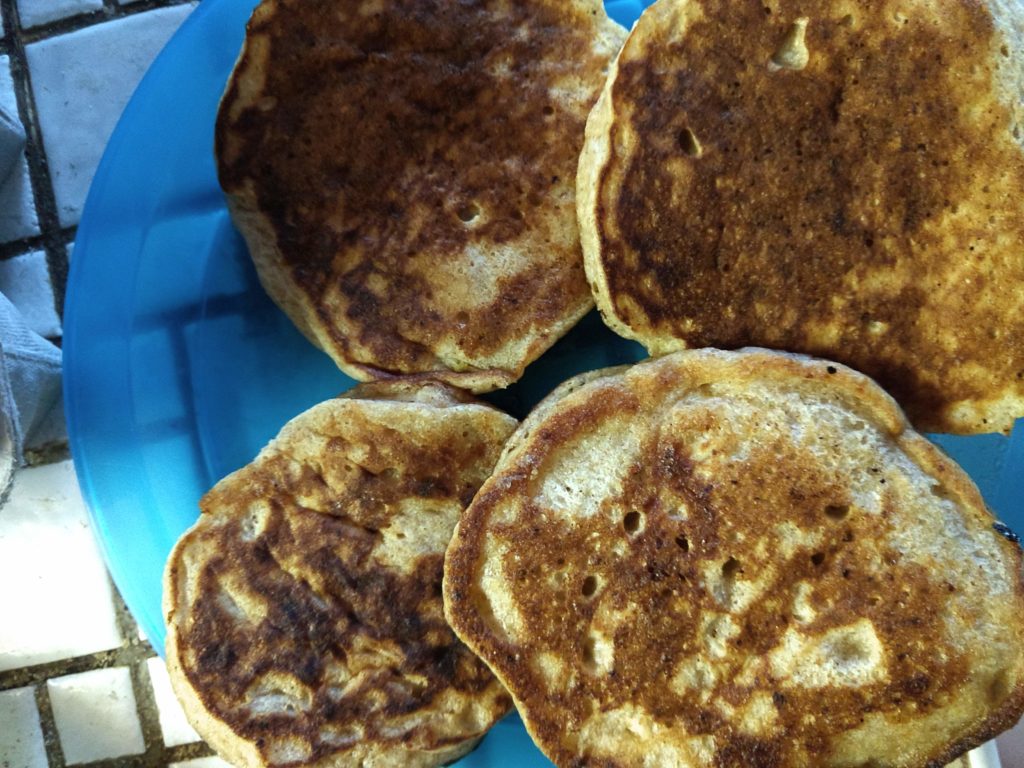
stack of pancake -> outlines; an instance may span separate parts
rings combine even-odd
[[[1024,220],[1014,195],[1023,188],[1024,8],[999,0],[922,2],[657,0],[627,37],[595,1],[265,0],[256,10],[217,118],[216,147],[221,182],[265,288],[294,322],[346,372],[368,383],[296,417],[251,465],[221,481],[203,500],[201,517],[170,554],[165,587],[168,670],[195,729],[236,766],[437,766],[461,757],[515,704],[537,746],[560,766],[941,766],[1013,724],[1024,711],[1024,589],[1020,549],[964,472],[916,431],[1007,432],[1024,412]],[[607,325],[648,348],[652,360],[571,378],[520,423],[468,395],[509,386],[596,301]]]

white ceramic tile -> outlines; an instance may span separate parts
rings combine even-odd
[[[47,684],[60,742],[67,764],[72,765],[102,759],[142,753],[146,749],[139,721],[128,667],[95,670],[49,680]]]
[[[171,763],[169,768],[233,768],[230,764],[215,756],[209,756],[176,763]]]
[[[0,671],[109,649],[120,645],[108,576],[93,536],[70,460],[17,471],[8,502],[0,509],[0,584],[8,586],[0,590],[0,658]]]
[[[200,737],[189,724],[181,707],[172,689],[164,661],[157,657],[146,660],[156,702],[164,744],[169,747],[201,741]]]
[[[31,44],[26,49],[33,89],[61,224],[66,227],[77,223],[90,183],[108,139],[120,114],[145,71],[167,40],[191,11],[192,4],[159,9],[96,25]]]
[[[54,299],[45,253],[40,250],[23,255],[0,261],[0,292],[18,309],[29,328],[45,338],[54,338],[61,335],[61,324],[56,311]]]
[[[0,185],[0,243],[4,243],[38,234],[40,230],[36,213],[31,185],[27,160],[24,155],[7,178]],[[18,115],[17,104],[8,56],[0,56],[0,104],[9,115]]]
[[[3,726],[0,730],[0,765],[4,768],[47,768],[47,759],[33,688],[27,687],[0,692],[0,722]]]
[[[19,14],[21,26],[25,29],[72,16],[102,9],[103,5],[102,0],[17,0]]]

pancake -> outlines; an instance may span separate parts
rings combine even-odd
[[[578,176],[578,206],[587,273],[604,319],[618,333],[638,340],[655,355],[682,348],[759,346],[805,353],[841,361],[873,377],[900,402],[917,429],[956,433],[1009,432],[1016,417],[1024,416],[1024,223],[1019,200],[1023,186],[1024,8],[1019,2],[940,0],[913,3],[773,0],[660,0],[644,13],[627,41],[591,116]]]
[[[457,519],[492,468],[516,420],[442,386],[381,383],[357,387],[347,395],[318,405],[289,422],[253,463],[222,480],[201,500],[201,518],[176,544],[167,564],[164,588],[167,664],[174,689],[197,733],[234,766],[440,766],[468,752],[511,705],[509,697],[485,666],[456,639],[444,620],[441,593],[443,554]]]
[[[558,766],[652,767],[940,766],[1014,724],[1024,709],[1024,599],[1019,548],[999,533],[976,488],[963,471],[910,427],[893,400],[869,379],[839,364],[766,350],[687,350],[625,368],[589,374],[564,384],[523,423],[460,522],[445,557],[445,613],[457,635],[488,664],[509,690],[533,739]]]
[[[244,47],[220,104],[215,139],[219,176],[235,223],[245,238],[265,289],[308,338],[330,355],[343,371],[360,380],[424,374],[480,393],[507,385],[593,306],[584,276],[575,209],[575,174],[587,116],[626,31],[606,17],[601,0],[527,0],[523,2],[432,0],[263,0],[251,18]]]

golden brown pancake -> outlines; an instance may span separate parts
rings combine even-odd
[[[291,421],[251,464],[222,480],[201,501],[202,515],[171,552],[165,576],[164,608],[167,622],[167,663],[173,686],[193,727],[220,755],[236,766],[438,766],[464,755],[512,705],[507,694],[482,663],[453,635],[443,616],[441,584],[444,551],[458,517],[490,471],[516,421],[437,383],[417,388],[405,383],[362,385],[344,397],[320,404]]]
[[[772,0],[661,0],[646,11],[629,37],[590,119],[578,177],[578,205],[587,272],[601,312],[612,329],[644,344],[654,355],[681,348],[763,346],[837,359],[875,378],[899,401],[918,429],[962,433],[1007,431],[1024,412],[1024,222],[1019,195],[1024,186],[1021,113],[1024,90],[1024,10],[1019,2],[944,0],[911,3]]]
[[[894,401],[868,378],[841,365],[802,356],[751,349],[687,351],[570,380],[525,420],[458,525],[445,559],[445,613],[457,634],[484,659],[509,690],[534,740],[558,766],[781,768],[792,766],[940,766],[1013,724],[1024,709],[1024,595],[1019,548],[998,534],[977,490],[963,471],[910,427]]]
[[[472,0],[263,0],[249,23],[246,43],[222,101],[215,134],[218,171],[235,223],[244,235],[265,289],[309,338],[326,351],[345,372],[361,380],[402,375],[427,375],[479,392],[506,386],[593,306],[584,276],[575,211],[575,174],[587,116],[625,32],[605,15],[601,0]]]

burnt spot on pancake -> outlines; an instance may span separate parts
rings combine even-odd
[[[444,619],[438,592],[442,575],[443,553],[422,558],[409,575],[401,575],[373,566],[371,555],[377,535],[351,527],[344,519],[315,513],[291,514],[281,509],[271,512],[258,539],[244,543],[238,520],[217,528],[216,539],[226,554],[205,564],[196,582],[199,598],[190,609],[195,621],[181,639],[189,647],[201,649],[188,669],[191,684],[202,693],[204,703],[240,736],[255,743],[274,744],[286,737],[309,745],[308,761],[313,762],[339,751],[330,732],[358,729],[361,741],[429,740],[436,725],[427,714],[419,725],[400,726],[403,715],[428,712],[438,695],[454,691],[473,698],[495,684],[491,673],[454,636]],[[252,621],[240,621],[237,608],[223,598],[225,575],[244,573],[245,589],[265,599],[265,614]],[[303,569],[293,573],[287,563],[302,560]],[[314,587],[301,571],[307,570],[318,578]]]
[[[265,70],[256,74],[255,52],[243,58],[226,94],[216,130],[220,180],[228,194],[242,194],[251,184],[259,210],[267,217],[296,289],[313,304],[334,348],[327,351],[372,374],[421,372],[444,368],[442,350],[454,345],[464,368],[480,367],[524,338],[539,337],[524,351],[531,359],[554,341],[545,331],[583,314],[589,301],[576,231],[573,186],[586,118],[611,52],[594,45],[599,29],[584,4],[419,1],[357,2],[276,0],[250,22],[248,35],[270,46]],[[239,112],[235,106],[245,102],[244,84],[262,77],[261,99]],[[519,349],[504,383],[517,378],[527,361]]]
[[[1024,359],[1024,261],[1019,256],[1024,234],[1018,191],[1024,186],[1024,153],[1011,131],[1010,97],[1000,90],[1006,58],[994,55],[996,30],[985,4],[952,2],[902,12],[894,3],[769,3],[745,1],[702,0],[682,35],[665,28],[648,32],[649,55],[631,54],[628,42],[610,97],[617,106],[610,137],[612,156],[601,174],[597,216],[602,261],[612,308],[621,321],[664,351],[674,338],[689,347],[735,348],[754,345],[819,355],[844,362],[872,376],[895,396],[919,428],[942,431],[994,431],[983,416],[952,412],[959,403],[985,404],[1001,396],[1024,400],[1018,372]],[[699,137],[700,157],[695,157],[691,135]],[[1012,420],[999,415],[999,428],[1008,430]]]

